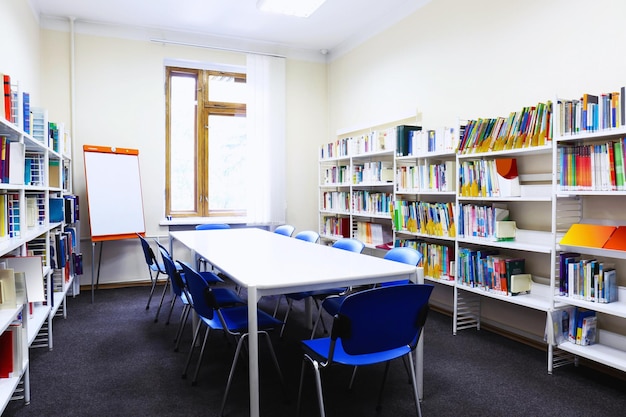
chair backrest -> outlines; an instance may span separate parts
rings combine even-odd
[[[354,293],[346,297],[341,306],[333,324],[331,338],[335,341],[339,338],[345,351],[349,354],[354,355],[380,352],[409,345],[412,350],[416,347],[429,311],[428,302],[434,286],[430,284],[408,284],[385,287],[379,287]]]
[[[422,258],[422,254],[418,251],[410,247],[394,247],[385,254],[384,259],[416,266],[418,265]],[[407,279],[408,280],[403,280],[381,283],[382,287],[405,284],[411,282]]]
[[[206,292],[210,292],[210,287],[201,274],[186,262],[180,261],[179,263],[181,266],[184,274],[187,287],[191,299],[191,303],[193,308],[199,316],[203,317],[210,320],[213,319],[214,313],[214,308],[207,303]]]
[[[226,229],[230,229],[230,225],[222,223],[209,223],[205,224],[201,224],[196,226],[195,229],[198,230],[211,230]]]
[[[274,230],[274,234],[275,233],[289,237],[291,237],[295,231],[295,227],[291,225],[287,224],[276,227]]]
[[[137,233],[137,235],[140,240],[142,248],[146,263],[149,267],[154,265],[161,273],[167,273],[161,270],[161,267],[152,249],[146,239]]]
[[[351,238],[345,238],[337,240],[333,243],[332,247],[353,252],[360,253],[364,250],[365,244],[361,241],[357,239]]]
[[[159,244],[159,249],[163,262],[165,268],[165,272],[169,277],[173,292],[178,296],[181,296],[186,290],[185,285],[185,279],[182,274],[178,271],[174,262],[167,251],[163,246]]]
[[[296,239],[302,240],[307,242],[316,243],[319,239],[319,233],[316,232],[311,230],[305,230],[307,231],[302,231],[297,233],[295,236]]]

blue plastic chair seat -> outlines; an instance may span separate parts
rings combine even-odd
[[[241,298],[237,293],[232,290],[228,288],[213,288],[213,292],[215,296],[217,303],[221,306],[227,306],[239,304],[246,304],[246,301]]]
[[[221,308],[220,311],[229,331],[234,332],[240,332],[244,333],[248,331],[248,306],[236,306],[234,307],[229,307]],[[283,322],[260,310],[257,312],[258,316],[258,328],[266,330],[282,326]],[[222,323],[217,315],[213,315],[213,317],[201,316],[202,320],[213,329],[224,330]]]
[[[408,345],[386,351],[367,354],[355,355],[347,354],[344,349],[340,338],[335,345],[335,349],[333,358],[333,362],[340,364],[351,366],[362,366],[374,364],[387,361],[398,358],[405,355],[411,351],[411,347]],[[304,351],[315,359],[321,362],[325,360],[329,351],[331,342],[331,338],[318,338],[320,339],[305,340],[302,342]]]

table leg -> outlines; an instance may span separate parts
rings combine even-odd
[[[257,291],[256,287],[248,287],[248,300],[249,340],[249,378],[250,400],[250,417],[259,417],[259,369],[258,346],[258,334],[257,311]]]

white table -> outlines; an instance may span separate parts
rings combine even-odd
[[[234,282],[247,289],[248,296],[249,340],[250,416],[259,417],[259,385],[257,315],[257,301],[264,296],[327,288],[376,283],[404,279],[417,280],[417,267],[370,256],[336,249],[329,246],[314,244],[255,228],[235,228],[235,229],[199,231],[195,230],[170,232],[170,244],[177,241],[230,277]],[[422,384],[421,359],[418,351],[418,384],[420,395]],[[418,348],[421,352],[421,343]]]

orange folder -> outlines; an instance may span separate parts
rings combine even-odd
[[[560,242],[561,245],[578,246],[600,248],[602,248],[612,234],[616,230],[616,226],[611,226],[587,224],[573,224]]]
[[[618,226],[617,228],[606,242],[603,247],[605,249],[609,249],[626,251],[626,226]]]

